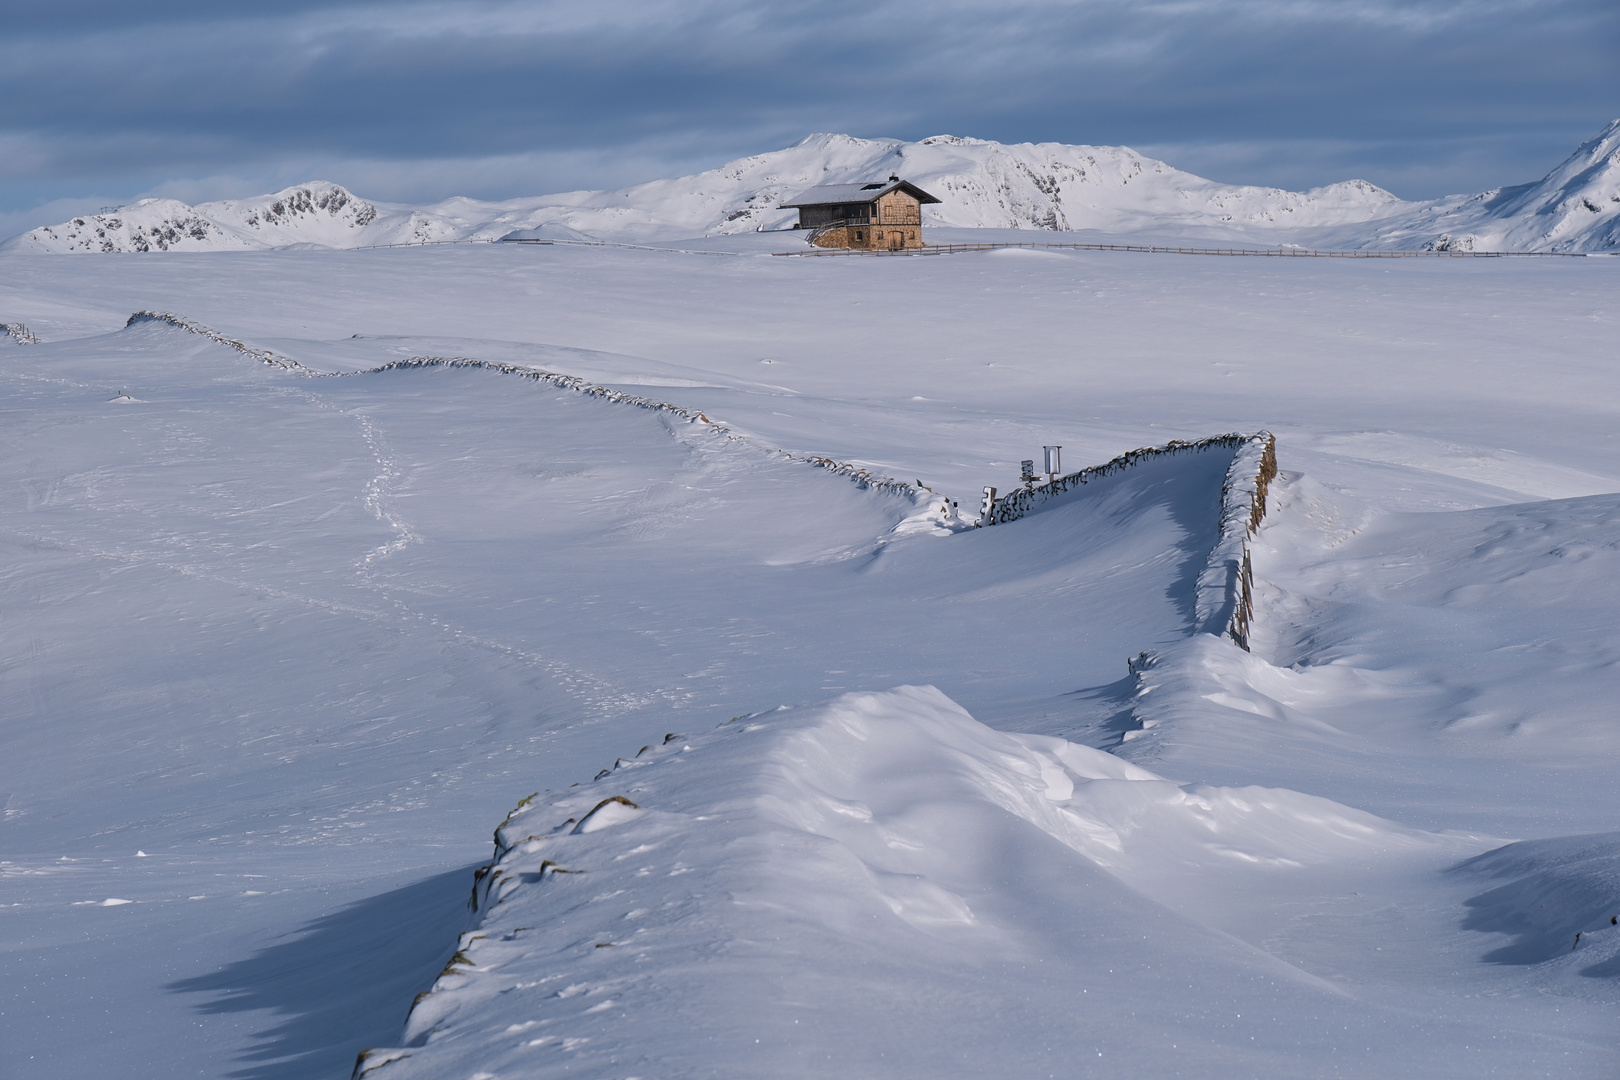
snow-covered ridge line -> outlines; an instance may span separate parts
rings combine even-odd
[[[19,322],[15,323],[0,323],[0,327],[18,344],[37,344],[39,340],[25,325]]]
[[[712,434],[749,445],[758,445],[724,424],[711,420],[700,411],[591,383],[581,378],[522,365],[460,357],[425,357],[405,359],[362,371],[336,374],[365,375],[395,370],[434,367],[483,369],[532,379],[591,397],[674,416],[691,423],[702,424]],[[861,488],[899,493],[919,502],[925,493],[914,484],[874,473],[863,467],[823,456],[798,454],[776,447],[759,447],[770,454],[830,471],[853,480]]]
[[[370,202],[329,181],[312,181],[273,194],[193,205],[157,198],[25,232],[4,247],[41,252],[253,251],[303,247],[345,249],[496,239],[669,241],[785,229],[796,219],[782,203],[814,185],[901,174],[942,200],[923,211],[925,226],[1053,231],[1098,230],[1113,234],[1152,233],[1254,245],[1292,238],[1306,247],[1460,254],[1610,252],[1620,248],[1620,120],[1580,147],[1538,182],[1409,203],[1365,181],[1353,180],[1301,192],[1213,182],[1122,147],[994,142],[943,135],[912,142],[817,133],[790,147],[733,161],[715,170],[608,191],[573,191],[490,202],[457,197],[422,206]]]
[[[252,347],[241,341],[230,338],[204,325],[171,313],[139,311],[131,315],[125,325],[126,329],[143,322],[162,322],[207,338],[267,364],[313,376],[321,374],[298,361],[269,350]]]

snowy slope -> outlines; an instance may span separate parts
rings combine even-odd
[[[738,160],[710,172],[604,192],[577,192],[491,203],[458,198],[423,207],[370,203],[331,183],[314,182],[251,199],[188,206],[171,200],[152,200],[28,232],[13,243],[32,251],[234,250],[312,245],[341,248],[460,239],[493,239],[517,231],[548,238],[677,239],[781,228],[796,218],[777,206],[811,185],[901,174],[943,199],[925,210],[925,222],[954,227],[1163,233],[1277,243],[1296,240],[1344,246],[1497,250],[1602,250],[1616,246],[1620,203],[1619,124],[1613,125],[1538,184],[1424,203],[1406,203],[1364,181],[1350,181],[1304,192],[1220,184],[1186,173],[1122,147],[1071,146],[1053,143],[1009,145],[943,135],[912,143],[825,134],[812,136],[792,148]]]
[[[229,1071],[229,1047],[195,1037],[191,1005],[246,978],[258,1002],[328,1016],[332,978],[271,930],[305,924],[330,904],[409,887],[401,871],[428,858],[438,877],[479,857],[488,830],[536,769],[581,774],[636,740],[784,701],[804,701],[914,673],[983,704],[1065,694],[1075,678],[1108,682],[1131,649],[1182,633],[1202,542],[1219,517],[1196,496],[1218,490],[1230,454],[1194,455],[1089,485],[1075,500],[1012,529],[978,530],[952,546],[925,531],[898,532],[916,502],[656,410],[486,369],[412,368],[317,380],[164,323],[143,319],[112,335],[27,346],[5,370],[5,655],[25,658],[0,672],[6,725],[0,763],[6,807],[7,934],[31,975],[6,985],[6,1054],[40,1054],[60,1011],[50,978],[93,959],[103,972],[93,991],[59,985],[106,1015],[126,1075],[172,1076],[177,1039],[213,1076]],[[335,1020],[260,1041],[291,1075],[345,1073],[359,1045],[391,1042],[420,971],[383,948]],[[276,349],[314,366],[346,371],[432,350],[430,342],[362,339]],[[450,906],[420,920],[450,931],[421,943],[428,965],[442,966],[471,877],[456,873]],[[256,964],[210,979],[251,941],[305,976],[264,988]],[[457,352],[598,366],[622,359],[460,341]],[[975,611],[989,599],[1023,609],[1021,625],[987,648]],[[80,1075],[108,1051],[94,1039],[39,1055]],[[156,995],[158,1020],[122,1005],[183,977],[193,996]],[[1088,642],[1091,658],[1052,663],[1061,642]],[[59,753],[56,717],[71,715],[75,751]],[[320,934],[319,951],[353,949]]]
[[[1620,665],[1607,625],[1620,597],[1620,495],[1607,494],[1477,509],[1391,515],[1296,474],[1273,491],[1281,512],[1261,533],[1256,559],[1266,620],[1253,656],[1237,657],[1195,641],[1178,647],[1174,661],[1145,670],[1142,683],[1156,688],[1136,708],[1144,729],[1127,733],[1121,754],[1172,771],[1184,760],[1196,760],[1201,773],[1239,784],[1271,773],[1267,761],[1288,760],[1302,774],[1311,759],[1309,789],[1376,809],[1401,807],[1420,824],[1441,820],[1416,807],[1432,799],[1450,824],[1530,833],[1558,816],[1606,801],[1612,778],[1567,760],[1579,746],[1607,755],[1614,743],[1612,702],[1620,697]],[[1562,777],[1557,787],[1534,798],[1513,791],[1522,783],[1538,790],[1551,772]],[[1495,775],[1488,787],[1476,786],[1476,772]],[[1522,819],[1504,814],[1506,805],[1521,806]],[[1379,775],[1376,788],[1365,784],[1369,769]],[[1525,771],[1501,769],[1509,756]]]
[[[1476,194],[1405,205],[1374,228],[1367,239],[1355,233],[1356,246],[1367,246],[1440,250],[1600,252],[1620,249],[1620,122],[1616,120],[1539,181]]]
[[[1620,394],[1611,359],[1619,260],[1228,260],[1097,252],[996,251],[933,259],[771,259],[766,237],[730,237],[699,253],[562,245],[243,252],[230,258],[52,259],[0,253],[0,316],[42,340],[0,346],[0,958],[0,1074],[132,1076],[346,1077],[365,1046],[412,1051],[377,1075],[644,1075],[810,1071],[816,1053],[852,1075],[1018,1075],[1168,1076],[1615,1076],[1617,816],[1615,698]],[[1150,459],[1002,526],[955,532],[913,527],[919,500],[802,461],[819,453],[974,504],[982,484],[1012,487],[1020,459],[1060,442],[1070,469],[1171,438],[1274,429],[1281,469],[1255,550],[1254,653],[1205,632],[1202,590],[1231,453]],[[487,367],[379,367],[420,355],[528,365],[680,406],[680,412]],[[496,904],[466,908],[493,827],[538,789],[509,827]],[[173,310],[221,332],[215,339],[129,313]]]
[[[479,878],[480,923],[412,1014],[399,1048],[371,1050],[359,1070],[374,1080],[477,1074],[565,1077],[620,1075],[743,1077],[1063,1075],[1076,1061],[1103,1075],[1310,1075],[1324,1058],[1358,1075],[1407,1068],[1432,1076],[1472,1076],[1487,1058],[1438,1043],[1418,1051],[1427,1022],[1395,998],[1372,1004],[1217,928],[1248,895],[1303,901],[1324,870],[1372,884],[1414,866],[1447,864],[1479,841],[1423,834],[1298,792],[1178,785],[1105,753],[1056,738],[1002,734],[983,726],[931,686],[845,696],[823,706],[745,717],[704,733],[674,734],[589,785],[539,794],[512,812],[497,833],[497,862]],[[1215,1006],[1189,1010],[1144,980],[1121,992],[1109,971],[1173,969],[1164,976],[1206,987]],[[1483,1047],[1513,1010],[1483,1007],[1472,1038]],[[1534,1039],[1493,1063],[1535,1068],[1547,1051]],[[1332,1013],[1332,1026],[1310,1026],[1306,1017]],[[1097,1006],[1113,997],[1106,1024]]]

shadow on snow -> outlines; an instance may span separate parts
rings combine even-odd
[[[182,980],[164,987],[173,992],[218,994],[197,1007],[206,1014],[270,1010],[279,1021],[255,1035],[256,1044],[240,1056],[246,1064],[230,1075],[251,1080],[303,1080],[318,1076],[347,1077],[358,1051],[369,1046],[394,1044],[400,1037],[408,1005],[417,992],[427,989],[453,954],[460,933],[471,924],[467,903],[472,882],[472,867],[443,873],[354,903],[311,922],[282,941],[211,974]]]

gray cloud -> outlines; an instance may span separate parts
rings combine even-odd
[[[818,129],[910,139],[945,132],[997,139],[1128,144],[1217,179],[1304,187],[1359,175],[1413,198],[1533,179],[1620,111],[1620,9],[1611,0],[1347,2],[1308,0],[1118,0],[904,3],[737,0],[391,4],[182,0],[129,3],[12,1],[0,50],[0,211],[77,197],[123,198],[158,190],[221,198],[321,174],[379,198],[420,199],[458,193],[490,197],[634,182],[784,145]]]

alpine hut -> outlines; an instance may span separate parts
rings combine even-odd
[[[824,185],[811,188],[779,208],[796,208],[799,212],[798,228],[810,229],[809,242],[819,247],[876,250],[900,250],[922,247],[920,206],[942,201],[894,174],[886,181]]]

